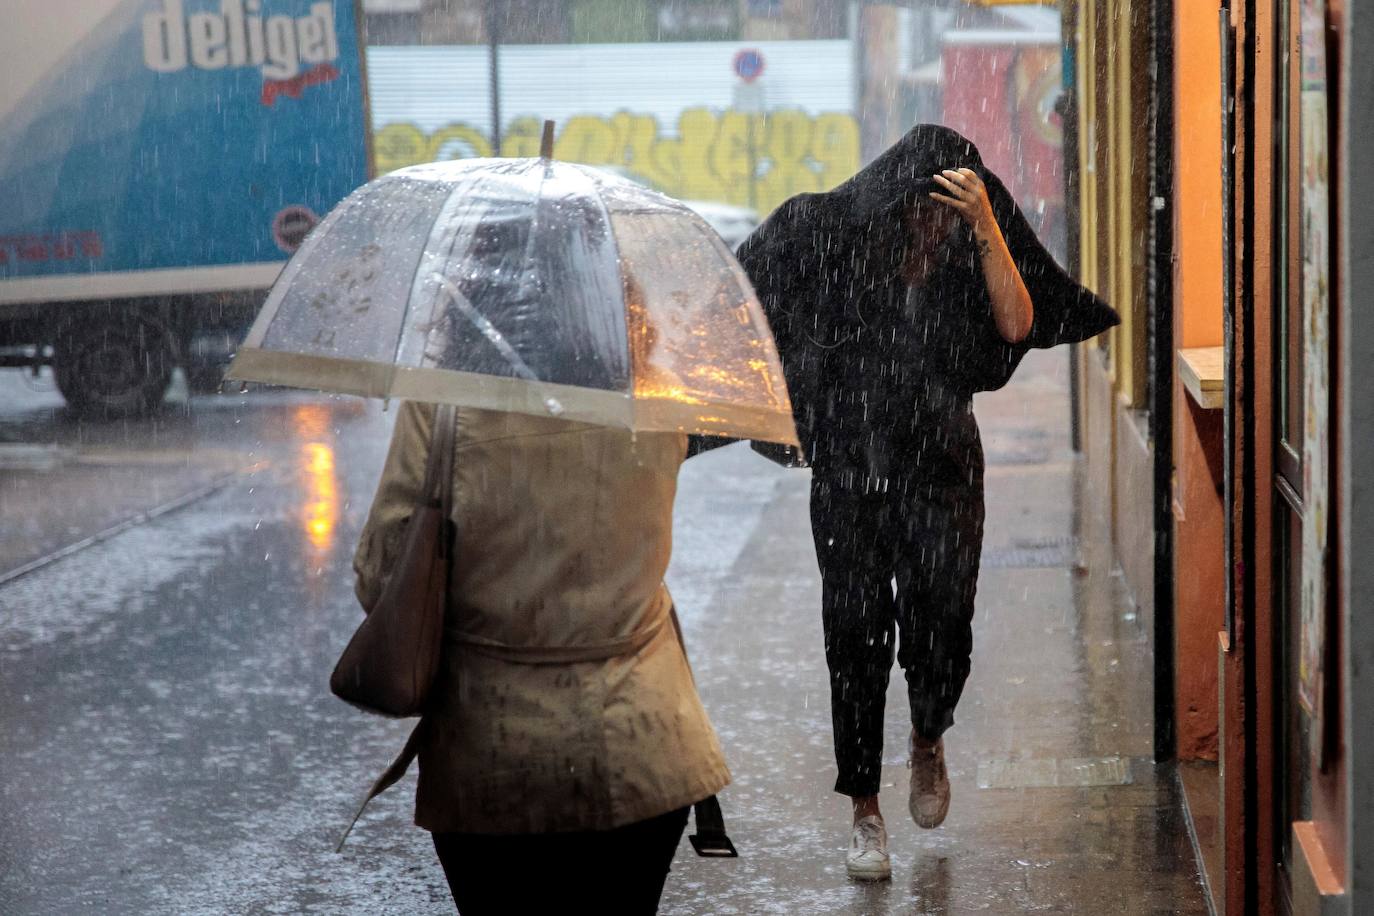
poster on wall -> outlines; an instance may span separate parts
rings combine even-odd
[[[1300,109],[1301,151],[1300,219],[1302,316],[1305,336],[1304,349],[1303,514],[1298,702],[1311,717],[1310,735],[1312,756],[1320,767],[1323,743],[1324,671],[1327,607],[1327,538],[1330,516],[1329,481],[1329,341],[1330,223],[1329,218],[1328,99],[1326,53],[1326,0],[1301,0],[1301,86]]]
[[[1064,82],[1059,42],[1010,41],[1005,33],[967,32],[947,40],[942,53],[943,80],[941,123],[959,131],[976,144],[985,164],[1005,181],[1039,236],[1060,260],[1065,256],[1065,232],[1062,119],[1054,107]]]

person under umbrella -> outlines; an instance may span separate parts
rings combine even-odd
[[[722,789],[730,779],[718,740],[697,694],[663,581],[671,550],[673,506],[678,468],[688,453],[686,434],[622,429],[558,418],[463,407],[457,409],[452,486],[458,540],[440,670],[417,744],[420,770],[415,809],[416,824],[428,829],[459,913],[545,912],[573,902],[637,914],[654,914],[692,806]],[[374,604],[396,559],[410,512],[423,492],[423,469],[438,411],[432,404],[406,400],[401,408],[386,464],[355,554],[356,592],[365,608]],[[457,291],[478,310],[523,308],[528,298],[509,225],[495,221],[479,226]],[[639,282],[627,270],[624,283],[631,360],[653,384],[666,384],[652,360],[658,337]],[[431,337],[439,351],[472,347],[473,325],[450,314]]]
[[[857,879],[890,877],[886,832],[879,806],[885,694],[894,650],[906,676],[911,719],[909,811],[919,827],[935,828],[945,820],[951,798],[943,744],[970,668],[973,612],[983,529],[983,456],[972,395],[1004,386],[1028,349],[1084,340],[1119,322],[1114,310],[1066,275],[1045,250],[1001,181],[984,166],[974,145],[955,131],[938,125],[918,125],[857,175],[829,193],[797,195],[784,203],[744,242],[737,255],[756,288],[778,345],[805,459],[813,469],[811,504],[813,536],[822,578],[822,613],[838,775],[834,790],[852,798],[854,822],[846,870]]]
[[[546,124],[544,154],[538,159],[457,160],[399,169],[360,188],[326,217],[287,264],[231,368],[230,377],[403,400],[385,466],[355,554],[358,598],[370,615],[386,612],[419,508],[438,509],[452,533],[434,537],[446,547],[436,675],[405,664],[406,645],[389,644],[377,664],[426,680],[420,724],[366,797],[373,798],[420,761],[414,821],[429,831],[461,913],[548,912],[561,907],[654,913],[691,806],[697,811],[693,847],[702,855],[734,856],[714,794],[730,781],[719,742],[696,692],[664,575],[670,555],[674,493],[691,434],[797,443],[782,371],[761,309],[738,263],[708,225],[682,204],[631,183],[551,158],[552,124]]]

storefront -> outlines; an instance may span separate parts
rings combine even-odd
[[[1338,506],[1336,353],[1339,217],[1339,95],[1341,10],[1323,0],[1279,0],[1273,4],[1232,11],[1229,29],[1235,64],[1231,90],[1235,103],[1231,246],[1236,281],[1228,285],[1229,307],[1234,317],[1229,362],[1235,377],[1229,387],[1229,567],[1233,572],[1222,665],[1222,734],[1240,737],[1223,743],[1221,764],[1228,912],[1240,900],[1272,905],[1274,912],[1320,912],[1323,898],[1339,896],[1347,871],[1347,787],[1341,693],[1345,667],[1336,650],[1342,639],[1337,592],[1340,570],[1333,560]]]
[[[1359,510],[1371,469],[1360,443],[1370,441],[1367,400],[1355,396],[1370,362],[1357,273],[1367,260],[1367,214],[1345,210],[1358,191],[1348,157],[1370,115],[1368,79],[1348,56],[1361,24],[1346,4],[1324,0],[1199,4],[1159,0],[1086,0],[1073,6],[1079,153],[1079,260],[1082,276],[1123,311],[1123,327],[1111,338],[1080,353],[1083,439],[1089,478],[1099,482],[1126,580],[1156,621],[1158,757],[1178,760],[1198,852],[1214,906],[1221,913],[1360,913],[1361,832],[1370,804],[1361,701],[1369,628],[1359,614],[1368,514]],[[1150,187],[1162,170],[1141,166],[1142,152],[1162,139],[1174,155],[1163,194]],[[1132,79],[1140,60],[1153,64],[1144,79]],[[1163,263],[1156,241],[1172,238]]]

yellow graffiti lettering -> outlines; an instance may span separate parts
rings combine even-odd
[[[733,204],[748,206],[757,204],[757,175],[763,151],[762,117],[730,110],[719,119],[717,135],[708,155],[709,171],[720,183],[720,190],[715,197]]]
[[[564,123],[555,141],[555,158],[587,164],[616,166],[660,191],[684,199],[712,200],[753,207],[764,215],[793,194],[829,189],[851,176],[859,167],[859,131],[854,117],[840,112],[813,116],[794,109],[754,115],[732,110],[717,113],[701,106],[681,112],[674,135],[669,135],[652,116],[622,111],[610,116],[577,116]],[[427,135],[410,123],[389,123],[374,133],[374,150],[379,173],[426,161],[491,155],[491,143],[483,133],[467,124],[451,124]],[[542,122],[530,116],[512,120],[502,140],[502,155],[514,157],[538,156]]]
[[[405,123],[392,123],[375,132],[373,138],[373,148],[377,171],[383,173],[423,162],[429,161],[429,139],[423,132],[413,125]]]
[[[712,157],[717,140],[719,119],[705,107],[686,110],[680,116],[676,149],[678,156],[677,168],[679,183],[675,189],[665,191],[674,196],[686,199],[711,200],[732,202],[736,195],[732,194],[728,183],[733,169],[722,175],[721,166],[735,166],[724,157]]]
[[[621,163],[634,174],[641,177],[655,187],[662,189],[669,185],[669,174],[655,158],[655,147],[660,141],[658,122],[654,117],[645,115],[631,115],[625,111],[612,116],[611,123],[621,150]]]
[[[556,158],[566,161],[590,164],[614,164],[617,157],[614,126],[605,119],[588,116],[578,116],[567,121],[555,144],[554,153]]]
[[[467,125],[455,124],[439,129],[430,136],[428,160],[433,161],[491,156],[490,140],[479,131]]]
[[[820,189],[830,189],[853,175],[858,168],[860,144],[858,123],[854,117],[841,114],[824,114],[815,118],[811,149],[811,158],[819,168],[818,176]]]
[[[539,156],[542,137],[542,121],[533,117],[521,117],[513,120],[502,138],[501,149],[502,156],[516,158]]]
[[[766,173],[759,179],[758,197],[770,200],[784,200],[796,194],[821,190],[818,168],[810,159],[815,120],[798,111],[777,112],[769,120],[765,153],[769,166]]]

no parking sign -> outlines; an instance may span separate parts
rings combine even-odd
[[[738,77],[747,83],[751,83],[758,79],[764,71],[765,65],[763,55],[758,49],[748,48],[739,51],[734,55],[732,66],[734,71]]]

